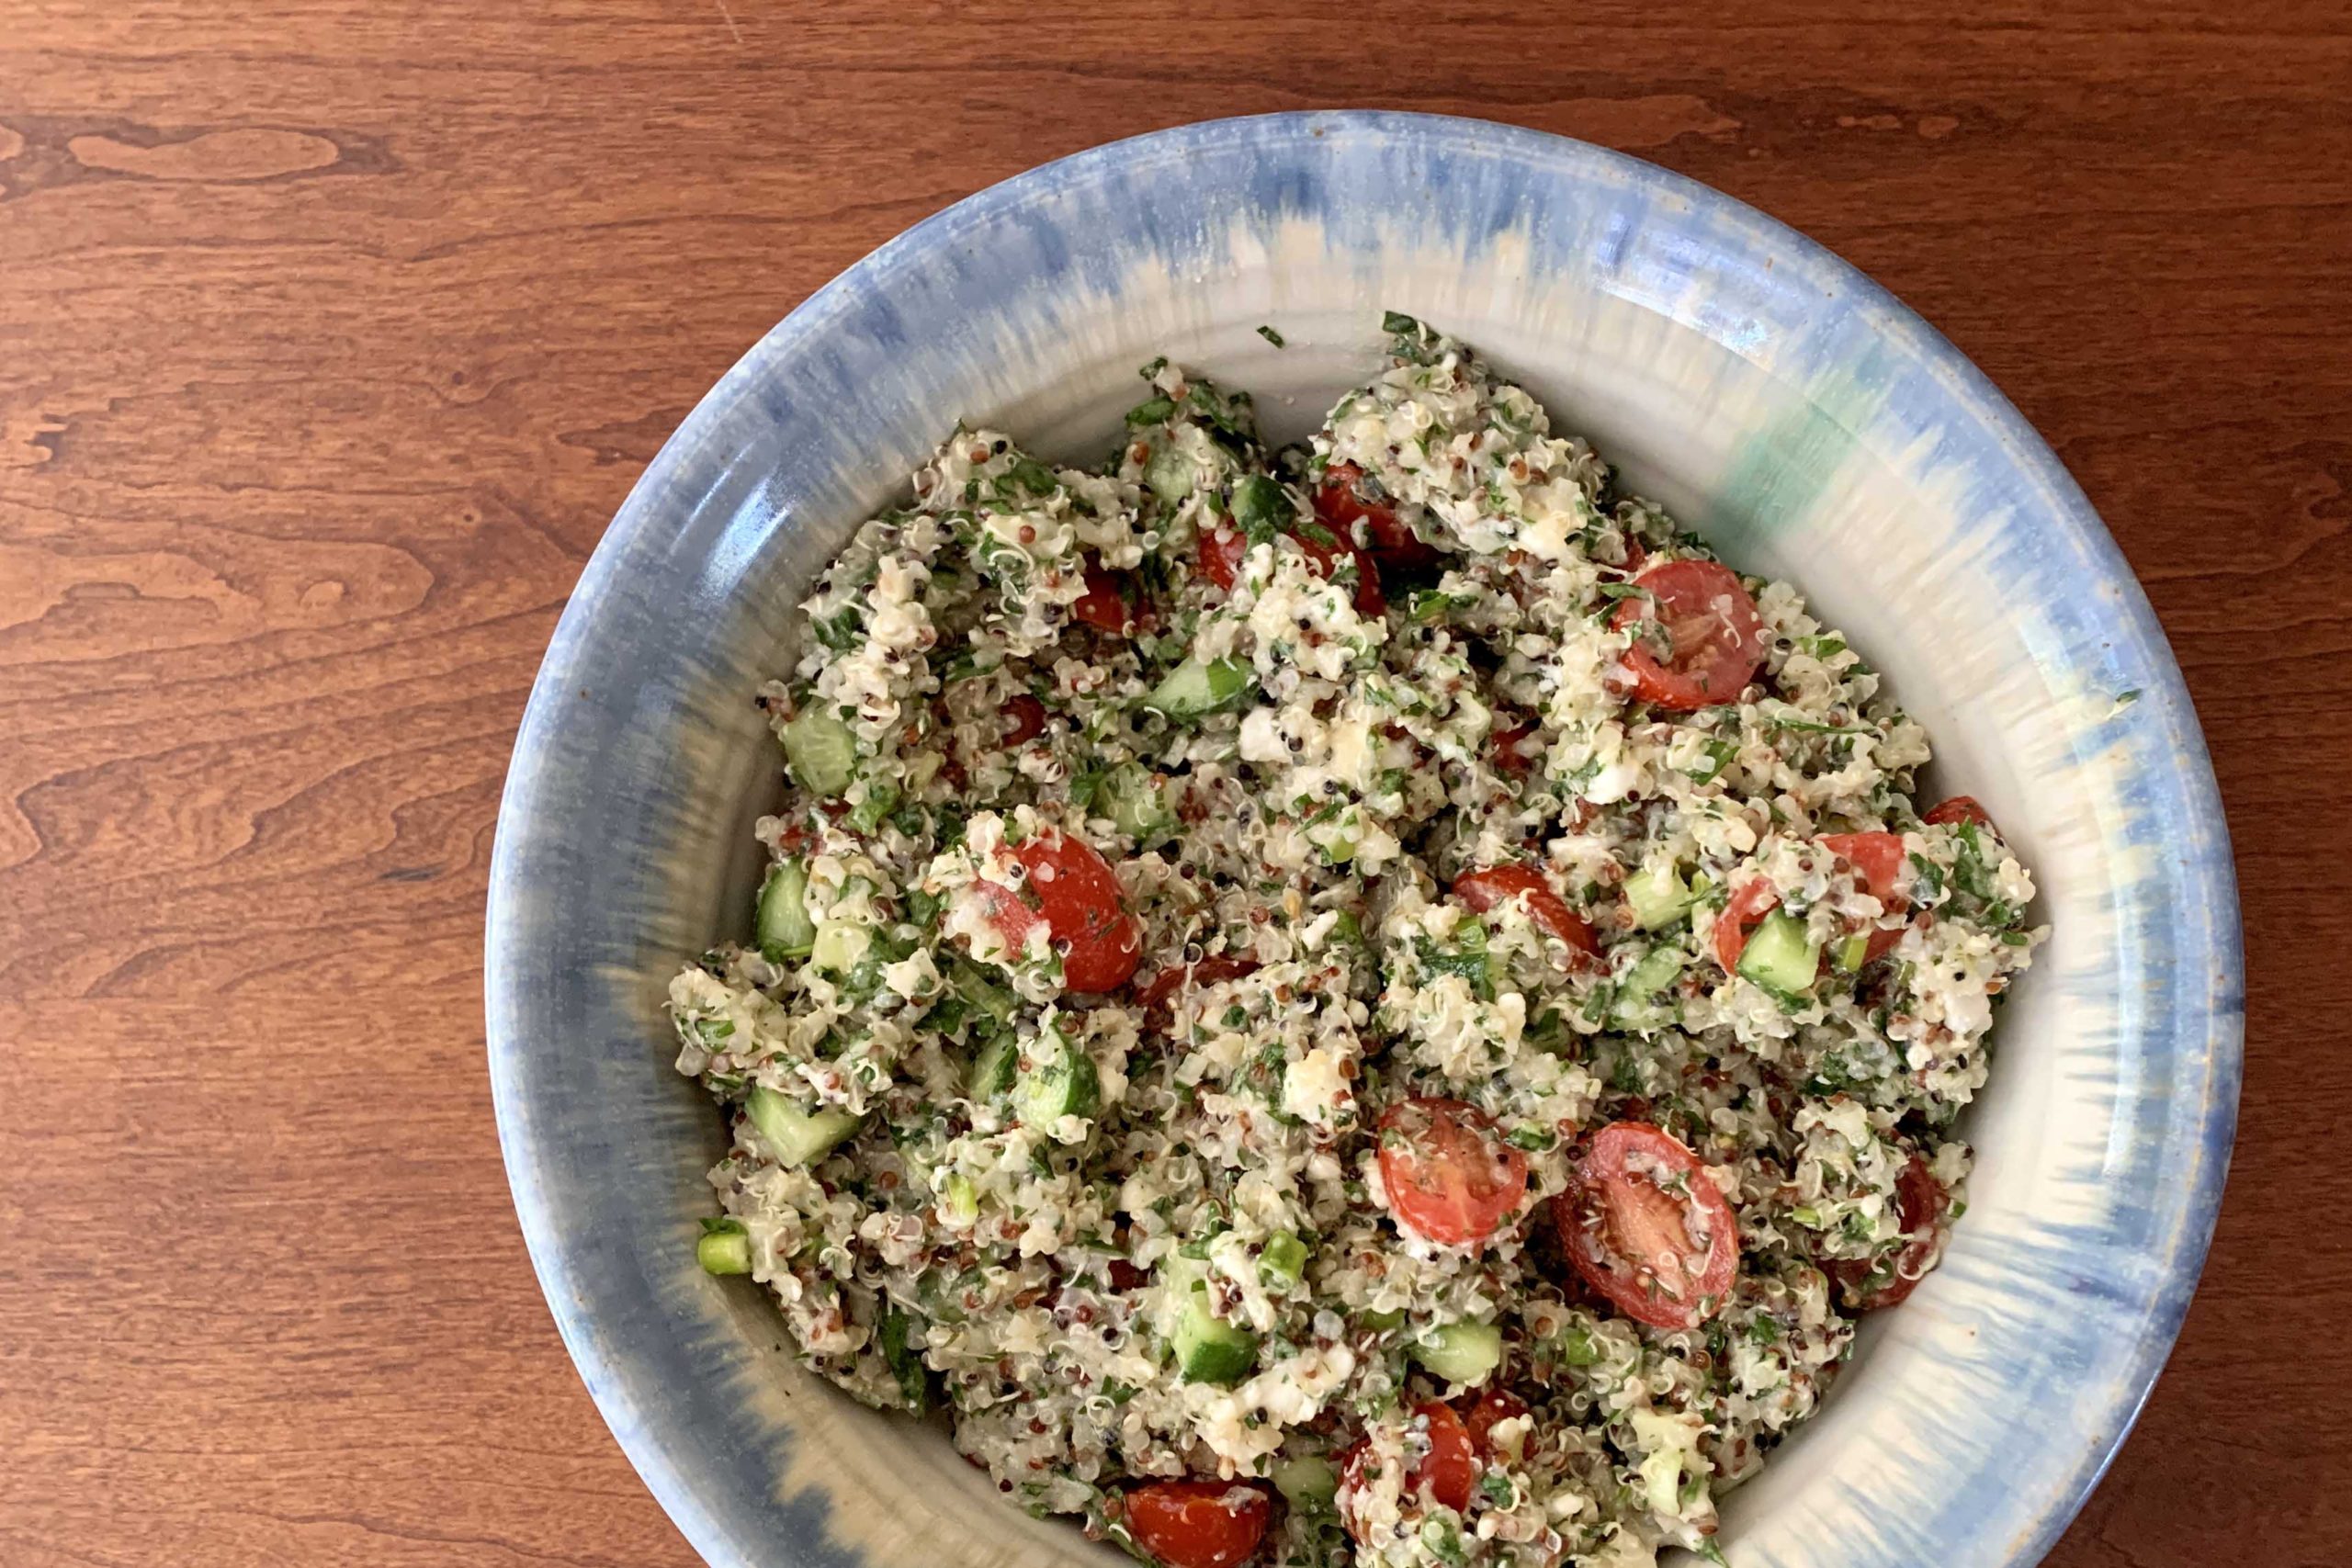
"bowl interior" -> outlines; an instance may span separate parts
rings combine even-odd
[[[673,1072],[661,1002],[670,973],[713,940],[745,931],[758,863],[749,828],[775,797],[779,758],[750,696],[792,657],[794,605],[820,567],[959,416],[1004,430],[1052,457],[1091,461],[1110,446],[1143,361],[1161,353],[1254,392],[1272,434],[1298,435],[1378,359],[1382,309],[1407,310],[1477,345],[1739,566],[1793,580],[1891,680],[1938,744],[1937,785],[1978,795],[2036,872],[2052,941],[2004,1013],[1992,1083],[1965,1122],[1980,1163],[1948,1260],[1903,1309],[1869,1322],[1857,1359],[1821,1415],[1725,1504],[1725,1550],[1740,1567],[2030,1562],[2064,1524],[2119,1440],[2170,1343],[2209,1234],[2235,1107],[2239,955],[2227,845],[2193,715],[2136,584],[2056,461],[1963,359],[1867,281],[1767,219],[1643,164],[1577,144],[1462,120],[1347,114],[1219,122],[1102,149],[985,193],[885,247],[795,313],[715,389],[648,472],[582,579],[534,694],[502,813],[490,935],[490,1038],[503,1140],[534,1259],[581,1371],[630,1456],[695,1546],[714,1563],[1114,1562],[1119,1559],[1002,1506],[938,1433],[867,1414],[797,1371],[759,1292],[699,1274],[690,1244],[721,1133],[701,1092]]]

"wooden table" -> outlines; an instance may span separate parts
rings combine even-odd
[[[1866,20],[1823,0],[1761,0],[1680,16],[1657,4],[1355,6],[1346,28],[1222,6],[825,6],[763,0],[201,5],[0,0],[0,1564],[687,1564],[691,1554],[634,1477],[569,1367],[520,1247],[492,1134],[482,1048],[479,939],[495,803],[524,698],[566,592],[639,469],[713,379],[773,321],[865,251],[956,197],[1064,152],[1180,121],[1253,110],[1372,104],[1501,118],[1623,148],[1707,180],[1822,239],[1923,311],[2012,395],[2080,478],[2148,585],[2205,715],[2246,882],[2251,1036],[2239,1156],[2206,1283],[2137,1435],[2052,1562],[2072,1568],[2334,1564],[2352,1549],[2352,1163],[2331,1146],[2352,1121],[2345,769],[2352,765],[2352,19],[2341,4],[2013,0],[1943,23],[1895,4]]]

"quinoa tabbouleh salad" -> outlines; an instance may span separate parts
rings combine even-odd
[[[1793,588],[1732,570],[1461,344],[1393,314],[1391,357],[1302,447],[1267,448],[1248,399],[1161,362],[1101,469],[1056,468],[998,433],[958,427],[914,477],[912,502],[865,524],[808,599],[808,651],[760,697],[780,736],[791,788],[758,833],[772,855],[751,942],[709,952],[670,987],[682,1055],[732,1124],[699,1259],[769,1287],[805,1362],[872,1406],[948,1413],[958,1447],[1010,1499],[1172,1568],[1645,1565],[1669,1545],[1715,1559],[1716,1500],[1820,1403],[1864,1312],[1901,1303],[1942,1253],[1971,1161],[1951,1123],[1984,1080],[1995,1004],[2034,949],[2030,878],[1973,800],[1916,801],[1928,739]]]

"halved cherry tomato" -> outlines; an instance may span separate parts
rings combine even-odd
[[[1566,905],[1537,871],[1523,865],[1506,865],[1472,871],[1455,878],[1452,890],[1473,912],[1485,913],[1511,897],[1523,897],[1531,919],[1575,952],[1588,956],[1599,953],[1599,945],[1591,926]]]
[[[1529,1416],[1530,1409],[1524,1401],[1503,1390],[1487,1390],[1473,1404],[1464,1420],[1466,1431],[1477,1453],[1492,1456],[1498,1453],[1490,1437],[1495,1427],[1504,1421]]]
[[[1713,939],[1717,960],[1727,973],[1735,973],[1738,960],[1754,928],[1779,905],[1779,897],[1770,883],[1762,878],[1753,878],[1733,892],[1714,925]]]
[[[1389,1207],[1400,1224],[1430,1240],[1448,1246],[1470,1246],[1486,1240],[1515,1212],[1527,1189],[1527,1156],[1497,1136],[1491,1121],[1477,1108],[1455,1100],[1425,1098],[1398,1101],[1380,1118],[1377,1158]]]
[[[1073,619],[1110,633],[1122,633],[1132,624],[1141,624],[1143,617],[1131,606],[1126,593],[1127,584],[1123,576],[1091,561],[1085,568],[1086,592],[1071,605]]]
[[[1007,726],[1001,743],[1007,747],[1021,746],[1043,732],[1046,722],[1046,711],[1040,699],[1023,692],[1009,698],[999,710]]]
[[[1535,720],[1528,719],[1503,729],[1491,732],[1488,740],[1488,751],[1492,765],[1498,771],[1515,776],[1523,776],[1532,769],[1535,761],[1520,750],[1521,745],[1539,732]]]
[[[1290,533],[1317,574],[1331,579],[1342,561],[1353,559],[1358,573],[1351,604],[1360,615],[1368,616],[1382,614],[1386,607],[1376,564],[1370,554],[1319,523],[1295,526]],[[1216,586],[1230,592],[1249,547],[1246,538],[1237,530],[1221,527],[1201,536],[1199,561],[1203,572]]]
[[[1994,825],[1987,812],[1973,796],[1957,795],[1939,803],[1923,815],[1921,821],[1928,825],[1949,825],[1970,824],[1991,829]]]
[[[1199,562],[1204,575],[1219,589],[1229,592],[1237,578],[1240,563],[1247,551],[1247,540],[1238,531],[1222,527],[1201,536],[1199,542]]]
[[[1170,1568],[1236,1568],[1256,1554],[1267,1529],[1272,1507],[1264,1489],[1248,1483],[1197,1480],[1155,1482],[1131,1490],[1125,1497],[1125,1520],[1136,1545]]]
[[[1400,1488],[1400,1506],[1406,1511],[1417,1510],[1425,1493],[1429,1500],[1460,1513],[1467,1507],[1481,1468],[1470,1433],[1460,1416],[1448,1405],[1432,1400],[1417,1407],[1415,1414],[1426,1422],[1428,1448]],[[1368,1439],[1360,1439],[1342,1455],[1339,1510],[1351,1535],[1357,1529],[1350,1501],[1362,1485],[1370,1450]]]
[[[1647,569],[1634,581],[1644,594],[1623,600],[1611,620],[1621,630],[1654,621],[1662,631],[1665,659],[1653,648],[1659,630],[1638,634],[1623,660],[1637,696],[1671,711],[1690,711],[1736,700],[1762,665],[1767,638],[1753,600],[1736,575],[1718,562],[1679,559]]]
[[[1897,1179],[1898,1216],[1909,1241],[1894,1260],[1893,1277],[1872,1287],[1871,1268],[1857,1260],[1833,1260],[1824,1265],[1825,1270],[1838,1282],[1849,1303],[1862,1311],[1899,1305],[1917,1287],[1936,1247],[1936,1227],[1950,1201],[1950,1193],[1932,1175],[1923,1158],[1916,1153]]]
[[[1908,861],[1900,835],[1877,831],[1823,835],[1815,841],[1854,865],[1869,892],[1891,911],[1906,906],[1907,902],[1898,889],[1899,875]],[[1890,952],[1900,942],[1902,930],[1872,929],[1867,945],[1865,962],[1873,962]]]
[[[1180,964],[1158,971],[1136,993],[1136,1004],[1147,1010],[1163,1007],[1185,984],[1200,987],[1245,976],[1261,967],[1256,960],[1227,954],[1207,956],[1192,964]]]
[[[1357,573],[1352,603],[1359,615],[1378,615],[1385,611],[1385,601],[1375,559],[1344,533],[1329,528],[1319,522],[1295,525],[1290,533],[1318,574],[1328,580],[1335,576],[1341,563],[1352,559]]]
[[[1625,1315],[1657,1327],[1690,1328],[1712,1315],[1730,1292],[1738,1261],[1736,1217],[1714,1183],[1689,1149],[1670,1135],[1649,1124],[1618,1121],[1594,1134],[1571,1172],[1569,1188],[1553,1200],[1554,1217],[1571,1261],[1585,1282]]]
[[[1023,893],[985,879],[976,885],[987,917],[1012,947],[1022,947],[1041,918],[1063,958],[1064,985],[1072,991],[1108,992],[1127,981],[1139,961],[1142,943],[1141,924],[1123,908],[1118,879],[1097,852],[1080,839],[1049,828],[1021,843],[1012,853],[1028,873]]]
[[[1352,525],[1360,521],[1364,525],[1363,539],[1380,564],[1400,570],[1423,570],[1437,565],[1442,558],[1407,526],[1388,502],[1366,497],[1363,489],[1364,477],[1360,468],[1348,462],[1330,466],[1314,498],[1314,511],[1323,522],[1350,541],[1358,537]]]

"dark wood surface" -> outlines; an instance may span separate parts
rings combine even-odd
[[[641,0],[425,6],[359,0],[162,5],[0,0],[0,1564],[686,1564],[692,1556],[624,1462],[568,1364],[522,1252],[498,1159],[482,1056],[479,934],[497,793],[527,688],[566,592],[637,472],[702,392],[763,330],[859,254],[956,197],[1067,151],[1192,118],[1306,106],[1380,105],[1507,118],[1636,152],[1748,200],[1838,249],[1949,333],[2041,428],[2106,515],[2163,615],[2204,716],[2240,852],[2250,962],[2248,1072],[2239,1152],[2207,1280],[2139,1430],[2052,1562],[2072,1568],[2335,1564],[2352,1551],[2352,976],[2345,775],[2352,761],[2352,17],[2341,4],[2020,0],[1930,22],[1931,6],[1410,5],[1259,18],[1254,8]]]

